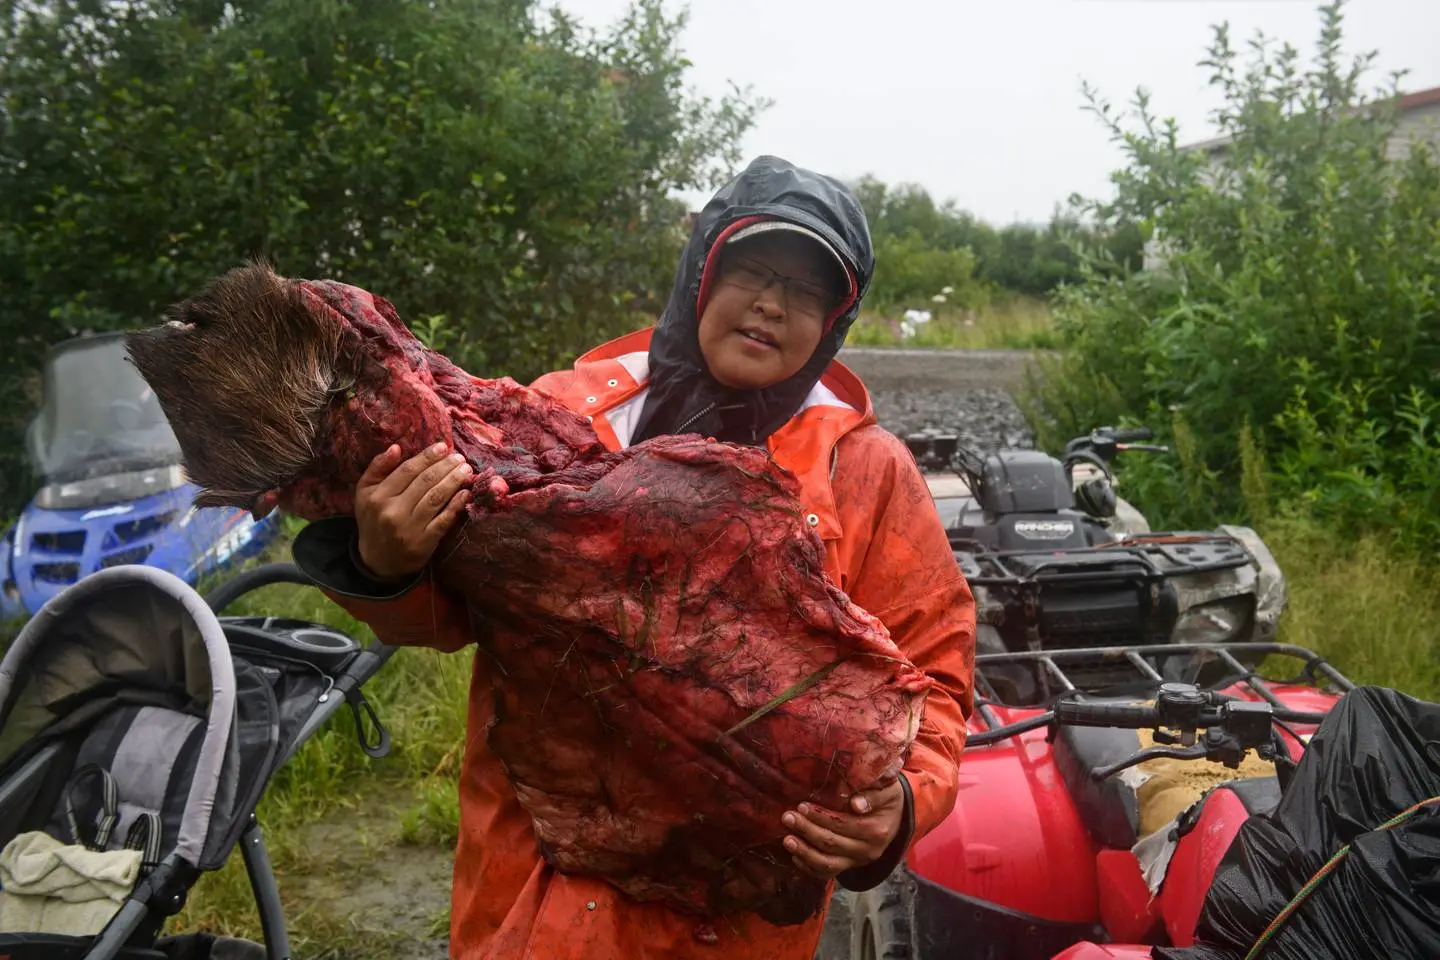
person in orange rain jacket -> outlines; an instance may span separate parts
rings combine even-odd
[[[877,425],[865,387],[835,358],[871,278],[874,260],[864,212],[843,184],[772,157],[761,157],[718,193],[702,212],[683,255],[671,298],[657,326],[595,348],[568,370],[542,376],[533,386],[588,417],[603,443],[616,450],[662,434],[697,433],[740,444],[762,445],[798,479],[807,521],[824,541],[826,572],[852,599],[884,623],[902,652],[937,682],[926,699],[923,721],[899,781],[852,796],[850,810],[828,810],[802,804],[779,823],[798,868],[852,890],[870,889],[884,880],[916,841],[951,812],[972,697],[975,610],[920,472],[903,443]],[[454,867],[450,950],[455,958],[633,960],[644,958],[811,960],[821,933],[823,914],[802,925],[779,928],[749,914],[702,925],[659,904],[633,902],[599,879],[556,873],[542,858],[530,823],[484,737],[492,712],[488,660],[475,658],[460,793],[460,833]],[[460,651],[487,627],[470,622],[460,601],[434,587],[425,572],[430,556],[464,507],[467,467],[433,449],[401,464],[397,447],[378,457],[358,485],[355,516],[311,523],[293,545],[295,560],[330,596],[389,643]]]

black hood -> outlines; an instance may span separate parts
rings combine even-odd
[[[839,350],[858,312],[873,275],[874,259],[867,220],[859,202],[843,183],[772,156],[761,156],[721,190],[703,209],[682,255],[669,301],[656,327],[649,350],[649,391],[631,443],[671,433],[698,433],[734,442],[760,444],[795,414]],[[734,390],[723,386],[710,376],[699,347],[697,305],[705,270],[713,244],[738,222],[756,218],[785,220],[808,228],[822,235],[845,260],[854,281],[853,298],[823,336],[811,360],[792,378],[762,390]]]

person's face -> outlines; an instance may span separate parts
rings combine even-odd
[[[797,373],[813,355],[823,335],[826,318],[839,302],[839,271],[823,249],[813,241],[793,234],[779,233],[755,237],[724,250],[698,328],[700,350],[712,376],[724,386],[739,389],[760,389],[782,382]]]

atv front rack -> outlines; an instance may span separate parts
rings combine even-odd
[[[1225,534],[1184,534],[1141,535],[1114,543],[1089,547],[1046,547],[1038,542],[1035,549],[992,551],[968,538],[951,537],[951,546],[967,582],[974,586],[1021,587],[1039,584],[1082,584],[1120,579],[1156,583],[1170,577],[1209,573],[1239,568],[1255,562],[1253,556],[1239,539]]]
[[[1342,692],[1354,689],[1354,683],[1318,654],[1296,645],[1272,643],[1178,643],[1009,652],[977,655],[975,659],[975,677],[977,710],[990,730],[1002,725],[991,708],[992,704],[1005,705],[984,672],[986,667],[1014,665],[1038,668],[1059,687],[1063,695],[1081,692],[1065,673],[1064,665],[1080,662],[1091,665],[1097,660],[1133,668],[1137,682],[1160,684],[1165,679],[1147,658],[1186,656],[1213,659],[1224,664],[1230,674],[1229,681],[1243,683],[1261,699],[1280,709],[1286,707],[1256,670],[1244,665],[1236,655],[1243,655],[1257,663],[1270,656],[1281,656],[1301,661],[1301,668],[1293,679],[1273,682],[1309,682],[1317,686],[1326,681]]]

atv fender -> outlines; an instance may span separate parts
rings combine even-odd
[[[965,751],[957,778],[958,798],[950,816],[912,847],[906,865],[917,877],[953,893],[1048,922],[1091,925],[1099,918],[1094,845],[1071,792],[1056,768],[1052,744],[1046,742],[1046,731],[1036,730],[996,745]]]
[[[1268,812],[1280,799],[1280,787],[1276,778],[1257,778],[1250,780],[1239,780],[1216,787],[1179,818],[1176,830],[1179,838],[1160,887],[1159,901],[1170,943],[1179,947],[1193,946],[1199,917],[1219,864],[1245,821],[1254,814]]]

